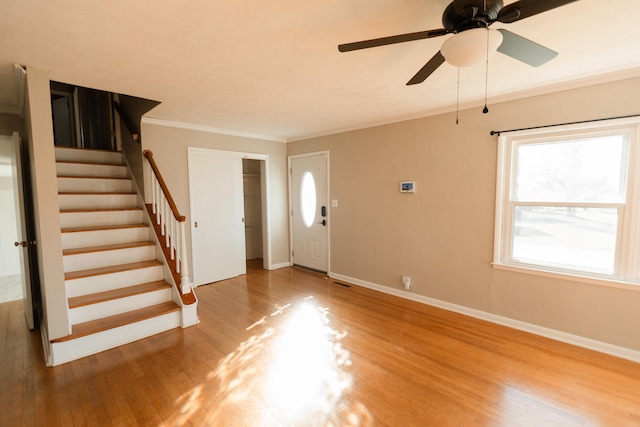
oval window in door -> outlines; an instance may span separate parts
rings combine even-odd
[[[311,227],[315,219],[316,209],[316,188],[315,181],[312,174],[307,170],[303,175],[301,184],[300,205],[302,219],[306,227]]]

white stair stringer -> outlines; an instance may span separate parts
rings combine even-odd
[[[80,358],[181,326],[197,323],[195,307],[190,307],[185,315],[182,302],[174,286],[167,282],[166,267],[161,260],[161,251],[150,237],[150,227],[145,223],[146,215],[139,204],[138,195],[132,191],[134,187],[120,153],[101,150],[87,150],[56,147],[56,165],[59,199],[63,254],[62,260],[65,273],[65,286],[71,335],[51,340],[51,353],[50,364],[56,365]],[[196,320],[185,323],[185,316]]]

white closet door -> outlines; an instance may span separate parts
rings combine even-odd
[[[213,150],[190,149],[188,156],[191,208],[191,222],[193,269],[193,281],[196,286],[246,274],[242,166],[242,159]]]

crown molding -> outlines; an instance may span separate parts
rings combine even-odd
[[[284,143],[288,142],[287,139],[267,136],[263,135],[237,131],[201,125],[190,124],[188,123],[171,121],[143,116],[141,120],[142,123],[190,130],[211,133],[234,136]]]
[[[631,68],[598,75],[578,77],[569,81],[552,83],[542,86],[527,88],[519,91],[489,96],[488,101],[489,106],[507,102],[519,100],[592,86],[626,80],[640,77],[640,68]],[[297,136],[288,140],[288,142],[293,142],[360,130],[393,124],[455,112],[456,104],[450,104],[400,116],[392,117],[385,120],[361,123],[353,126],[340,128]],[[459,106],[459,111],[482,107],[485,103],[483,96],[463,102]]]

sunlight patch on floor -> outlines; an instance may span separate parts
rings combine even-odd
[[[340,343],[347,333],[334,330],[330,326],[328,309],[320,306],[310,297],[279,307],[269,316],[264,317],[247,328],[253,335],[239,345],[235,351],[227,355],[209,375],[205,382],[182,396],[177,403],[180,409],[171,420],[165,421],[172,425],[183,425],[196,422],[212,425],[239,426],[372,426],[372,418],[364,405],[349,398],[353,383],[352,375],[347,371],[351,365],[349,353]]]
[[[319,415],[326,413],[330,413],[342,394],[351,384],[351,377],[342,368],[349,365],[349,353],[342,348],[338,341],[342,337],[328,326],[327,312],[306,302],[295,308],[295,313],[287,322],[284,329],[274,342],[274,356],[266,376],[268,393],[272,398],[273,404],[289,418],[297,418],[311,411],[319,411]]]
[[[522,388],[509,385],[504,387],[499,406],[504,422],[503,427],[522,424],[522,420],[526,420],[526,425],[555,426],[570,427],[570,426],[593,427],[600,425],[587,418],[571,409],[567,408],[559,402],[555,402],[550,398]]]

